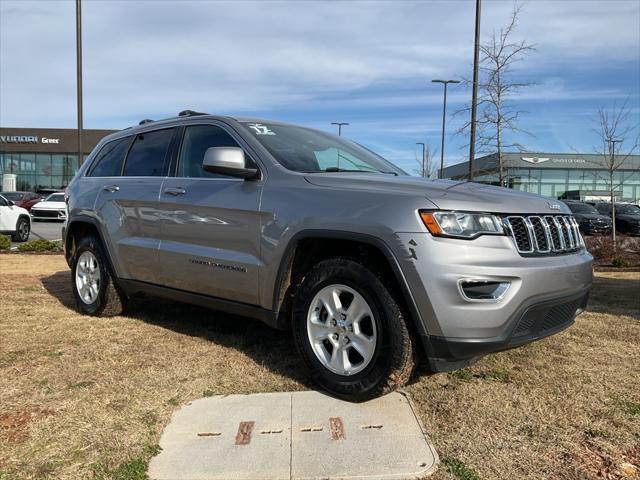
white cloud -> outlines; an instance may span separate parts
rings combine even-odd
[[[305,2],[138,1],[84,1],[84,60],[85,116],[87,125],[123,127],[128,120],[172,114],[186,107],[226,113],[258,113],[276,109],[335,109],[407,108],[440,104],[440,93],[426,83],[435,76],[469,76],[473,27],[473,2],[460,0],[424,2],[407,1]],[[74,1],[23,2],[4,0],[0,1],[0,123],[4,125],[74,126],[75,118]],[[577,68],[589,63],[638,61],[640,6],[635,0],[568,2],[537,0],[526,3],[519,34],[539,47],[535,59],[521,66],[539,72],[549,65]],[[483,3],[483,33],[487,35],[494,26],[504,24],[513,3],[502,0]],[[577,94],[554,79],[551,89],[541,88],[531,92],[551,98]],[[452,104],[462,102],[467,94],[462,90],[452,92]],[[597,95],[619,95],[604,89],[594,89]],[[421,84],[425,91],[416,93]]]

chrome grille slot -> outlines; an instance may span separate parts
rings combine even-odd
[[[577,221],[572,216],[564,215],[533,215],[529,216],[508,216],[504,218],[504,222],[513,239],[519,253],[527,255],[539,255],[565,253],[577,250],[584,246],[584,242],[579,232]]]

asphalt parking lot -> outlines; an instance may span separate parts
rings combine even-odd
[[[61,239],[61,229],[64,222],[58,221],[32,221],[31,230],[29,241],[40,239],[45,239],[54,241]],[[15,242],[12,242],[12,248],[19,244]]]

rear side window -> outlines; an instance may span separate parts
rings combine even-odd
[[[132,137],[126,137],[105,144],[98,154],[94,164],[88,176],[95,177],[103,177],[120,176],[123,160]]]
[[[239,147],[238,143],[221,127],[210,125],[201,125],[197,126],[190,126],[185,129],[178,166],[177,177],[201,177],[208,178],[225,177],[225,176],[205,171],[202,167],[204,155],[207,149],[211,147]]]
[[[165,166],[168,161],[168,153],[173,134],[175,129],[166,129],[139,134],[137,135],[126,159],[123,176],[161,176],[165,174]]]

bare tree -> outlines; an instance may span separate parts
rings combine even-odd
[[[602,154],[606,170],[606,185],[610,197],[613,227],[612,232],[612,239],[614,252],[616,248],[615,207],[616,191],[622,188],[625,180],[624,173],[620,175],[614,175],[617,171],[621,170],[628,158],[636,152],[640,144],[640,134],[638,130],[638,123],[635,123],[626,102],[620,107],[613,106],[610,110],[600,107],[597,111],[596,125],[593,129],[602,147],[595,147],[596,152]]]
[[[416,154],[415,161],[418,166],[414,169],[414,173],[419,176],[426,178],[430,178],[437,177],[437,163],[435,160],[436,150],[431,148],[429,144],[425,142],[424,149],[420,151],[421,155],[424,154],[424,158],[420,158]]]
[[[519,117],[525,112],[515,106],[513,99],[521,89],[535,85],[535,83],[513,80],[513,67],[536,49],[524,40],[516,42],[512,39],[522,7],[514,4],[509,23],[498,31],[494,30],[487,42],[481,45],[480,78],[478,83],[479,93],[477,104],[478,116],[476,123],[476,151],[486,153],[496,153],[499,173],[499,184],[504,187],[506,179],[503,153],[505,149],[517,148],[520,152],[524,150],[521,144],[505,139],[505,132],[531,134],[518,126]],[[467,136],[470,129],[470,121],[467,121],[456,133]],[[467,105],[453,114],[468,116],[472,106]],[[463,79],[466,84],[472,83],[467,79]]]

